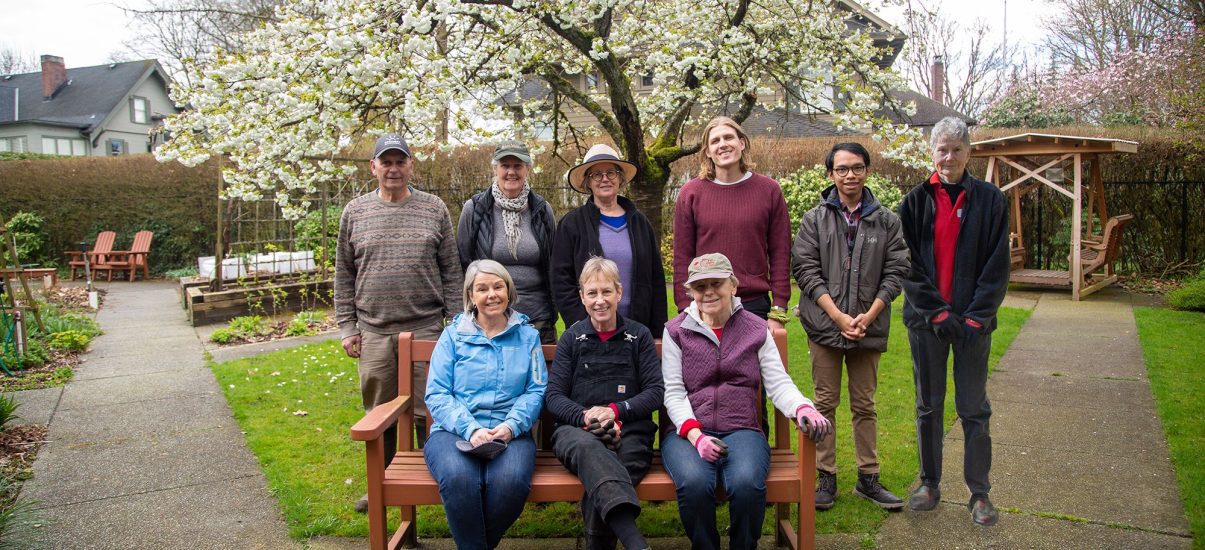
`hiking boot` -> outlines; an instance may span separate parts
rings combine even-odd
[[[836,474],[818,470],[818,476],[817,487],[815,493],[815,508],[818,510],[827,510],[833,507],[837,492],[837,481]]]
[[[934,509],[940,501],[940,490],[936,487],[922,484],[911,494],[907,504],[908,508],[913,511],[930,511]]]
[[[355,512],[362,514],[366,514],[368,507],[368,495],[366,494],[357,500],[354,506]]]
[[[871,501],[883,509],[888,510],[896,510],[901,509],[904,505],[903,501],[883,487],[880,482],[878,473],[859,473],[857,483],[853,491],[855,495],[860,496]]]
[[[972,515],[972,521],[978,525],[989,526],[995,525],[999,518],[998,512],[989,499],[987,495],[973,495],[968,504],[968,509]]]

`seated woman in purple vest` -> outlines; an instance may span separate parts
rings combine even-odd
[[[715,252],[692,259],[688,269],[687,288],[693,303],[665,326],[662,357],[666,409],[678,433],[663,435],[661,447],[665,467],[675,484],[681,520],[694,549],[720,549],[715,494],[718,481],[723,485],[730,508],[730,549],[751,549],[757,547],[765,512],[765,481],[769,472],[769,446],[759,419],[760,385],[781,412],[795,417],[800,426],[817,442],[831,432],[831,424],[798,389],[788,375],[765,321],[742,307],[735,295],[738,282],[727,257]]]

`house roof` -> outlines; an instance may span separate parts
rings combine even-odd
[[[916,112],[912,115],[897,112],[893,109],[888,108],[879,110],[876,114],[884,116],[896,124],[905,124],[915,127],[931,127],[944,118],[952,116],[961,119],[969,126],[977,125],[977,121],[971,117],[943,104],[937,102],[925,95],[910,89],[894,90],[890,92],[891,97],[901,104],[915,102]]]
[[[1071,153],[1136,153],[1139,143],[1132,141],[1117,139],[1034,133],[1027,133],[971,143],[971,157],[979,157],[1024,155],[1051,155]]]
[[[168,81],[162,68],[156,60],[142,60],[114,64],[66,69],[67,81],[50,100],[44,100],[42,94],[42,72],[0,76],[0,124],[34,123],[73,127],[89,133],[105,122],[112,113],[134,88],[150,77],[158,78],[166,85]]]

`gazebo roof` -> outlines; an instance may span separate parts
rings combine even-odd
[[[1009,156],[1016,155],[1040,155],[1102,153],[1133,153],[1137,151],[1138,142],[1116,139],[1034,133],[1016,135],[971,143],[971,157]]]

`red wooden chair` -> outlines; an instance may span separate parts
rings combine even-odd
[[[115,242],[116,234],[114,231],[101,231],[97,236],[94,245],[91,250],[87,252],[75,251],[66,251],[65,254],[69,256],[70,275],[73,281],[76,277],[76,270],[84,271],[85,261],[91,264],[92,269],[95,269],[106,262]]]

